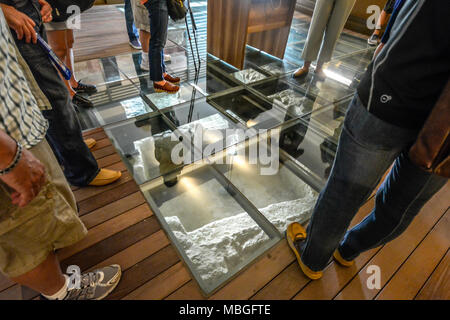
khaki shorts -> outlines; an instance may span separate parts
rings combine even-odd
[[[29,151],[45,165],[47,173],[47,183],[33,201],[23,209],[11,204],[8,187],[4,183],[0,183],[0,271],[10,278],[22,275],[32,270],[44,261],[53,250],[74,244],[83,238],[87,233],[86,228],[78,217],[75,199],[58,163],[45,139]]]
[[[149,13],[146,7],[145,6],[141,4],[141,0],[131,0],[133,13],[134,21],[136,28],[147,32],[150,33],[150,26]]]

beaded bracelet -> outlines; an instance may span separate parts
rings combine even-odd
[[[22,146],[18,141],[17,143],[16,141],[17,147],[16,153],[10,165],[6,168],[2,170],[0,170],[0,176],[5,175],[12,171],[17,165],[21,158],[22,152]]]

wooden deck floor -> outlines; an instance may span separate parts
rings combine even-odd
[[[422,210],[410,227],[401,237],[386,245],[369,251],[358,257],[354,267],[344,268],[332,263],[328,265],[321,280],[311,282],[301,273],[293,255],[284,240],[213,295],[209,299],[450,299],[450,256],[449,249],[450,211],[448,207],[450,196],[450,186],[448,183]],[[102,129],[93,129],[84,136],[95,138],[98,142],[93,152],[101,166],[121,170],[124,176],[113,185],[99,188],[73,188],[79,205],[81,218],[89,230],[88,236],[74,246],[58,251],[64,269],[71,264],[78,264],[83,271],[118,262],[124,270],[120,284],[108,299],[204,299],[197,285],[162,229],[131,176]],[[0,299],[36,299],[37,294],[29,289],[22,288],[0,275]],[[366,271],[373,265],[379,266],[381,271],[381,290],[367,289],[366,282],[369,275]],[[372,198],[359,212],[352,223],[356,223],[369,213],[373,205]]]

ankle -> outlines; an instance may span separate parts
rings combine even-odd
[[[67,275],[63,275],[64,277],[64,283],[60,289],[54,293],[52,294],[46,294],[42,293],[42,294],[46,299],[51,300],[62,300],[66,297],[68,290],[69,278]]]

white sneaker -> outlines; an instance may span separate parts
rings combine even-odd
[[[170,62],[171,60],[171,56],[167,54],[164,54],[164,62]]]
[[[149,64],[149,60],[146,60],[142,59],[140,66],[141,69],[145,71],[149,71],[150,69]]]

